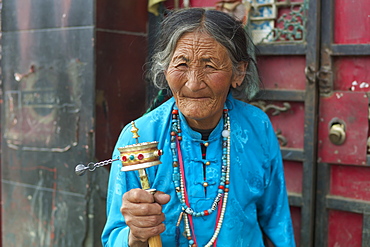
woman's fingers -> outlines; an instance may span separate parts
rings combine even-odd
[[[162,215],[162,208],[160,204],[155,202],[155,197],[151,194],[146,191],[142,190],[135,189],[128,192],[123,195],[121,208],[121,212],[125,217],[126,221],[127,221],[126,217],[130,215],[133,216],[141,216]],[[165,201],[160,195],[158,201]],[[164,194],[161,195],[164,196]]]
[[[162,212],[162,208],[160,204],[152,202],[151,203],[143,202],[138,202],[132,203],[124,199],[123,200],[121,208],[121,213],[125,216],[128,214],[136,216],[141,216],[160,215]]]
[[[149,216],[140,216],[130,217],[130,219],[126,220],[126,222],[129,226],[130,225],[140,228],[149,228],[151,227],[160,225],[165,219],[165,217],[163,213],[161,215]]]
[[[152,203],[154,202],[154,198],[152,194],[147,191],[140,189],[132,189],[124,194],[123,197],[123,198],[132,203]]]
[[[139,189],[134,189],[125,193],[122,198],[121,212],[125,219],[126,224],[130,227],[130,237],[132,242],[134,238],[135,239],[144,242],[149,238],[160,234],[165,230],[165,226],[162,222],[165,220],[165,216],[162,210],[162,205],[167,203],[170,199],[170,196],[159,191],[154,194],[152,194],[147,191]]]
[[[155,202],[159,203],[159,204],[163,205],[169,202],[170,199],[170,195],[163,193],[165,192],[158,191],[154,194],[154,198]]]
[[[129,240],[131,243],[136,242],[138,241],[142,243],[145,242],[151,237],[159,235],[166,230],[165,226],[162,222],[161,224],[155,227],[142,228],[138,228],[134,226],[130,227],[130,240]]]

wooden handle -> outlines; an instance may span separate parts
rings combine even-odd
[[[161,240],[160,235],[159,235],[149,238],[148,243],[149,243],[149,247],[162,247],[162,243]]]

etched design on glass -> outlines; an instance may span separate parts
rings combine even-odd
[[[252,31],[253,41],[256,43],[283,42],[303,42],[306,37],[306,28],[308,4],[308,0],[304,0],[303,2],[293,2],[290,0],[281,1],[273,0],[249,0],[251,7],[250,20],[250,26]]]

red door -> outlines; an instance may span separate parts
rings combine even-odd
[[[370,61],[370,4],[368,0],[357,0],[353,1],[337,0],[335,1],[323,1],[322,5],[321,52],[321,67],[317,75],[320,94],[318,125],[317,189],[316,218],[316,246],[370,246],[370,192],[369,123]]]

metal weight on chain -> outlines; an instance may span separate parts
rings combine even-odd
[[[95,163],[91,162],[86,165],[86,166],[83,164],[78,164],[75,168],[75,173],[80,176],[81,176],[88,170],[92,172],[93,171],[97,168],[99,167],[108,165],[115,161],[119,160],[118,158],[116,159],[110,159],[102,161]]]

